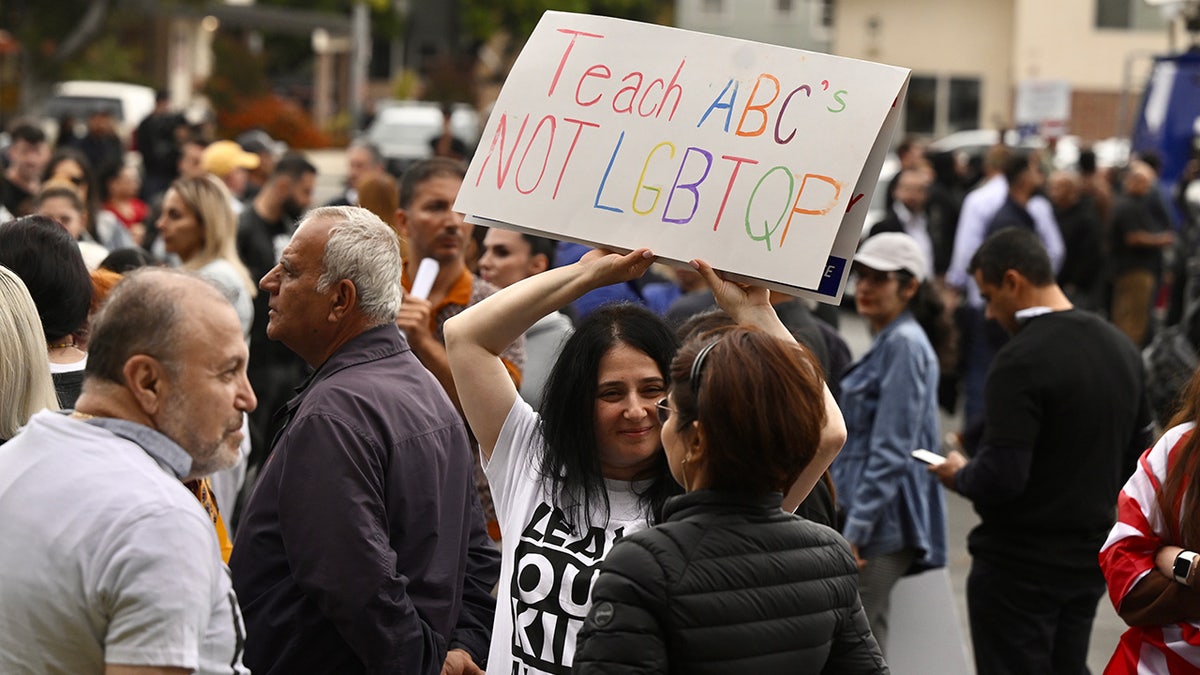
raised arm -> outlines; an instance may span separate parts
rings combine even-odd
[[[695,260],[690,263],[699,272],[713,292],[718,305],[740,325],[756,327],[782,340],[796,344],[803,349],[779,318],[769,300],[769,293],[767,289],[730,281],[720,277],[707,262]],[[826,418],[817,452],[784,497],[783,509],[792,513],[808,495],[839,453],[846,439],[847,431],[840,409],[827,385],[823,383],[823,390]]]
[[[518,395],[518,391],[499,356],[509,344],[518,338],[538,320],[596,288],[637,278],[646,272],[654,260],[652,252],[643,248],[624,255],[599,250],[591,252],[574,264],[546,271],[513,284],[446,321],[443,327],[450,368],[453,375],[462,409],[486,459],[490,457],[504,422]]]

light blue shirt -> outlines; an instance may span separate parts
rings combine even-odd
[[[964,200],[957,226],[951,261],[945,276],[946,284],[965,291],[967,304],[976,308],[982,308],[984,304],[972,276],[967,272],[970,261],[986,237],[988,225],[1004,203],[1008,195],[1008,185],[1004,175],[997,175],[968,194]],[[1065,246],[1053,212],[1053,208],[1047,199],[1035,194],[1026,205],[1026,209],[1034,220],[1036,232],[1044,245],[1051,260],[1053,270],[1057,273],[1061,266],[1065,253]]]

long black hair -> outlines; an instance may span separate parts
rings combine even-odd
[[[542,395],[540,428],[545,444],[540,471],[543,480],[547,482],[575,531],[587,526],[592,509],[602,504],[605,524],[612,514],[601,468],[595,425],[595,411],[600,360],[617,344],[627,345],[644,353],[655,362],[665,382],[669,383],[670,364],[679,344],[670,327],[659,317],[641,306],[625,303],[603,307],[588,315],[565,344],[547,379]],[[644,477],[651,484],[637,494],[649,522],[657,522],[666,499],[680,491],[670,473],[665,454],[660,451]]]
[[[908,301],[907,308],[923,330],[939,358],[939,366],[945,372],[957,358],[955,327],[946,313],[945,304],[940,293],[929,279],[918,282],[912,273],[901,269],[896,273],[901,288],[916,281],[917,286],[913,297]]]

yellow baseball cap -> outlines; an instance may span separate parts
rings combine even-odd
[[[229,140],[221,140],[208,145],[203,152],[201,161],[204,170],[218,177],[223,178],[238,168],[250,170],[256,169],[260,163],[260,159],[257,154],[244,151],[236,142]]]

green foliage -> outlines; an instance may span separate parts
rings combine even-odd
[[[218,32],[213,42],[214,62],[214,71],[206,83],[204,90],[216,110],[231,109],[242,99],[255,98],[269,93],[270,85],[262,58],[251,53],[243,41],[232,35]]]
[[[264,66],[267,74],[272,80],[283,81],[311,82],[313,58],[310,36],[265,31],[262,35],[263,40]],[[396,15],[391,0],[362,0],[371,10],[370,22],[372,39],[376,41],[387,41],[401,34],[403,25],[401,18]],[[355,5],[360,0],[256,0],[259,5],[332,13],[349,18]]]
[[[523,44],[545,11],[554,10],[586,13],[654,23],[670,24],[673,5],[672,0],[459,0],[463,29],[475,39],[485,40],[498,30],[506,30],[514,37],[517,45]]]
[[[115,80],[147,84],[154,69],[150,60],[162,55],[147,52],[153,47],[148,42],[153,15],[138,8],[155,5],[172,6],[200,5],[207,0],[35,0],[0,0],[0,28],[10,32],[23,49],[22,85],[32,97],[26,105],[46,94],[52,83],[66,79],[92,79]]]
[[[403,69],[391,79],[389,90],[392,98],[403,100],[407,100],[415,98],[418,94],[420,90],[420,79],[416,72],[411,69]]]
[[[450,103],[474,100],[474,89],[469,66],[464,62],[449,58],[443,58],[429,65],[426,78],[426,87],[422,97],[425,100],[443,103]]]
[[[366,3],[373,13],[390,13],[393,9],[391,0],[257,0],[258,4],[309,10],[349,14],[353,6],[359,2]]]
[[[144,45],[139,43],[131,44],[116,35],[108,34],[86,47],[81,57],[65,63],[62,70],[63,79],[72,79],[117,81],[154,86],[144,66],[146,58]]]
[[[89,0],[60,0],[54,3],[53,9],[49,11],[45,2],[34,0],[2,0],[0,4],[0,26],[12,33],[26,52],[29,72],[35,79],[47,82],[62,79],[65,65],[58,55],[58,49],[67,37],[75,30],[80,18],[88,10]]]

